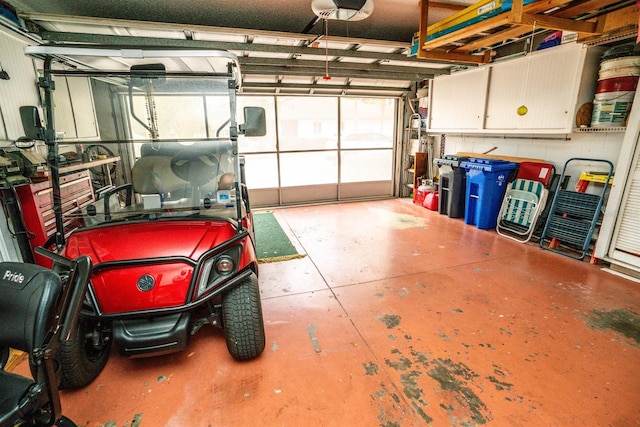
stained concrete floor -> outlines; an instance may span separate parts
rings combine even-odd
[[[260,266],[260,282],[267,339],[266,351],[256,360],[240,363],[229,357],[221,331],[207,327],[194,336],[186,352],[148,359],[123,359],[114,351],[103,373],[85,389],[61,394],[64,414],[85,427],[229,426],[640,426],[640,284],[604,272],[597,266],[546,251],[533,244],[520,244],[401,200],[279,209],[276,215],[306,254],[305,258]]]

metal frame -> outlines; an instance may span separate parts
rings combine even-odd
[[[599,217],[602,211],[604,200],[614,169],[612,162],[602,159],[580,158],[572,158],[566,161],[559,182],[563,182],[570,162],[581,161],[605,164],[609,169],[601,190],[600,194],[596,195],[582,192],[559,189],[555,194],[540,240],[540,248],[548,250],[580,260],[584,258],[590,245],[592,236],[596,228]],[[561,250],[557,248],[564,241],[568,250]],[[571,251],[577,253],[577,255],[572,254]],[[569,207],[572,211],[568,211]]]

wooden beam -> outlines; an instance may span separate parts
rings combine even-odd
[[[583,21],[579,21],[538,14],[523,13],[520,22],[512,22],[515,24],[535,25],[536,28],[543,28],[555,30],[561,30],[592,34],[598,32],[596,22]]]
[[[419,0],[420,12],[419,34],[418,47],[418,55],[420,58],[420,53],[424,48],[426,42],[427,34],[428,22],[428,18],[429,0]]]
[[[532,30],[532,25],[526,25],[522,24],[510,28],[470,42],[454,50],[454,52],[463,53],[468,53],[483,48],[489,48],[502,41],[512,39],[516,39],[524,35]],[[572,18],[585,13],[601,9],[611,3],[611,0],[588,0],[576,5],[573,5],[559,10],[549,15],[558,18]],[[633,5],[610,14],[620,14],[626,26],[637,22],[638,10]],[[620,18],[607,18],[607,25],[614,25],[613,23]],[[581,32],[580,39],[591,35],[592,33],[585,34]],[[605,20],[601,19],[597,21],[601,27]],[[602,32],[598,27],[597,32]],[[621,25],[619,28],[625,25]]]
[[[524,6],[523,8],[523,12],[534,13],[538,13],[547,11],[551,9],[558,8],[570,3],[570,0],[539,0]]]
[[[510,22],[519,23],[522,21],[524,4],[523,5],[523,0],[513,0],[511,9],[509,12],[509,20]]]
[[[518,38],[532,30],[532,26],[518,25],[503,31],[497,32],[489,36],[467,43],[459,48],[454,50],[454,52],[467,53],[474,51],[481,48],[489,48],[494,45],[505,40],[514,39]]]
[[[417,57],[421,59],[430,59],[447,60],[453,62],[462,62],[479,64],[488,63],[490,59],[489,55],[478,56],[465,54],[428,51],[425,48],[425,44],[427,35],[428,21],[428,11],[430,3],[429,0],[420,0],[420,7],[421,11],[420,16],[419,36],[418,45]]]
[[[487,53],[481,56],[463,54],[432,51],[425,50],[425,46],[428,23],[428,11],[430,3],[429,0],[420,0],[420,7],[421,11],[420,18],[419,36],[417,57],[421,59],[440,60],[444,60],[454,62],[460,62],[480,64],[487,63],[490,61],[490,57]]]
[[[509,23],[509,19],[512,15],[519,16],[517,0],[512,7],[516,8],[515,13],[506,12],[471,25],[462,29],[443,36],[433,40],[425,41],[423,47],[428,50],[438,48],[462,39],[468,38],[475,35],[498,27]],[[565,5],[571,0],[540,0],[522,7],[522,13],[535,13],[542,12]]]
[[[480,158],[486,158],[497,159],[520,163],[524,161],[530,162],[543,163],[549,162],[546,160],[534,158],[518,157],[480,153],[468,152],[457,152],[456,155],[460,156]]]
[[[423,47],[428,50],[440,47],[451,43],[497,27],[508,23],[508,18],[507,14],[502,14],[480,22],[471,26],[462,29],[425,42]]]
[[[596,11],[601,9],[611,4],[613,2],[610,0],[588,0],[575,5],[570,5],[567,7],[562,9],[556,13],[551,14],[554,16],[562,18],[572,18],[576,17],[585,13]]]
[[[473,55],[462,53],[427,50],[420,48],[418,50],[417,57],[421,59],[440,60],[455,62],[461,62],[479,64],[487,64],[490,60],[490,51],[486,52],[481,55]]]
[[[635,25],[638,26],[640,12],[637,5],[630,5],[630,6],[611,12],[598,18],[598,33],[606,33],[614,31],[627,26],[631,26]]]
[[[429,8],[436,9],[449,10],[457,12],[466,8],[466,6],[439,2],[430,1],[429,4]]]

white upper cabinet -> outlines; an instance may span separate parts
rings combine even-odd
[[[482,128],[484,119],[485,101],[489,78],[489,67],[484,67],[444,76],[436,76],[431,91],[431,100],[432,104],[430,122],[430,129],[465,130]]]
[[[53,92],[55,129],[58,137],[67,140],[79,140],[85,138],[94,138],[98,136],[98,130],[92,93],[91,84],[88,78],[73,77],[67,78],[58,76],[54,78],[55,84],[55,91]]]
[[[490,133],[570,133],[575,126],[575,114],[581,103],[593,101],[597,79],[599,60],[602,48],[590,48],[574,43],[542,50],[520,58],[498,62],[480,69],[488,75],[488,83],[483,93],[474,93],[474,98],[462,98],[443,100],[447,96],[441,92],[455,83],[457,93],[463,92],[468,88],[477,89],[477,78],[468,72],[462,72],[434,79],[433,92],[440,91],[439,96],[432,99],[431,112],[437,117],[444,112],[463,111],[473,104],[475,109],[479,104],[484,108],[481,121],[476,117],[465,117],[465,123],[460,126],[441,126],[442,121],[431,120],[431,130]],[[518,114],[518,109],[521,105],[526,107],[526,114]]]
[[[53,93],[54,109],[53,108],[54,122],[54,126],[55,130],[58,135],[58,138],[69,139],[77,138],[77,134],[75,128],[75,122],[73,112],[73,107],[70,100],[69,91],[66,78],[60,77],[55,79],[55,89]]]
[[[69,93],[73,107],[76,129],[78,138],[94,138],[98,136],[98,131],[96,115],[94,106],[94,102],[90,79],[86,78],[80,78],[76,77],[67,79]]]
[[[492,67],[488,96],[485,126],[486,130],[527,130],[569,133],[574,126],[577,98],[581,83],[587,48],[580,45],[563,45],[548,49]],[[518,108],[523,105],[527,108],[526,114],[518,115]],[[594,92],[597,75],[597,69],[591,80]]]
[[[2,68],[9,76],[11,80],[0,80],[0,140],[7,140],[12,141],[25,135],[19,111],[20,106],[38,106],[40,102],[37,86],[37,78],[33,61],[24,55],[24,49],[27,44],[13,35],[11,31],[0,25],[0,61]]]

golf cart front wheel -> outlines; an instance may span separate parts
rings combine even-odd
[[[255,273],[223,296],[222,305],[223,326],[228,350],[234,359],[242,361],[252,359],[260,355],[265,347],[265,335],[258,282]]]
[[[111,347],[111,342],[110,338],[102,328],[99,322],[85,317],[80,317],[76,336],[72,341],[62,342],[58,353],[61,366],[62,375],[60,388],[68,390],[77,389],[85,386],[92,382],[100,373],[107,363]]]

